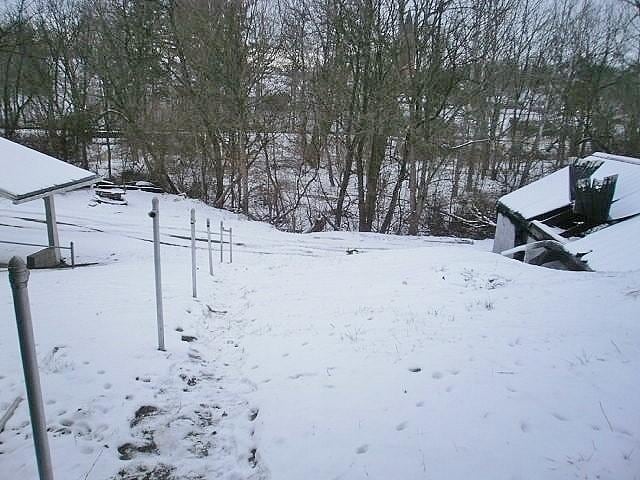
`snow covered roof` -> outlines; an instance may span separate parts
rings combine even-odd
[[[640,215],[605,228],[564,245],[567,250],[574,254],[591,252],[581,257],[587,261],[590,268],[597,271],[621,271],[640,270],[640,257],[637,251],[637,240],[640,236]]]
[[[570,224],[557,229],[554,222],[548,225],[544,221],[555,222],[557,215],[548,215],[546,220],[542,216],[571,205],[570,192],[570,168],[566,167],[502,197],[499,202],[511,212],[521,215],[527,222],[529,232],[535,233],[535,229],[541,230],[546,238],[556,240],[563,244],[566,250],[573,254],[584,254],[583,258],[591,269],[609,271],[636,270],[640,269],[640,258],[637,254],[636,240],[640,235],[640,159],[602,153],[598,152],[580,160],[579,164],[592,166],[591,180],[601,180],[617,174],[614,194],[609,213],[609,220],[596,228],[580,232],[572,229]],[[566,234],[562,236],[563,229]],[[581,238],[575,239],[579,234]]]
[[[528,220],[548,212],[570,205],[571,201],[570,196],[569,167],[565,167],[555,172],[510,193],[500,198],[499,202],[514,212],[521,214],[524,218]]]
[[[499,202],[512,211],[518,213],[528,220],[571,204],[570,193],[570,180],[569,167],[565,167],[500,198]],[[581,160],[583,162],[596,162],[601,164],[590,177],[601,180],[609,176],[618,175],[614,196],[610,211],[610,219],[616,220],[640,213],[640,159],[597,152]]]
[[[0,189],[0,197],[8,198],[16,204],[34,200],[55,193],[76,189],[93,183],[99,180],[100,176],[91,172],[67,163],[50,156],[0,137]]]
[[[612,155],[601,153],[596,153],[585,160],[600,160],[605,162],[591,175],[593,179],[601,180],[608,176],[617,174],[618,178],[610,211],[610,219],[619,219],[640,213],[640,159]]]

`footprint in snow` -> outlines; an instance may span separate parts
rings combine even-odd
[[[402,431],[405,430],[408,424],[408,422],[406,421],[404,421],[400,423],[394,428],[398,431]]]
[[[303,377],[310,376],[314,376],[317,374],[313,373],[297,373],[299,374],[295,374],[288,377],[291,379],[299,379]]]
[[[367,452],[369,448],[368,444],[363,444],[356,449],[356,453],[359,454],[363,454]]]
[[[259,413],[259,409],[257,408],[253,408],[250,410],[249,417],[249,421],[254,422],[257,417]]]
[[[72,419],[68,418],[62,418],[59,423],[63,426],[68,427],[72,426],[74,423],[74,421]]]
[[[440,372],[438,371],[432,373],[432,378],[435,379],[441,379],[443,376],[444,375]]]
[[[553,412],[552,414],[557,420],[562,421],[568,421],[568,418],[563,415],[556,412]]]
[[[91,454],[95,451],[94,450],[91,446],[83,446],[85,447],[81,447],[80,452],[84,454]]]

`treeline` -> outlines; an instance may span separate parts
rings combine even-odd
[[[295,231],[309,226],[403,233],[454,233],[479,236],[490,232],[495,196],[531,181],[535,176],[595,150],[631,155],[640,154],[640,79],[638,14],[640,5],[625,1],[565,0],[127,0],[20,0],[6,3],[0,18],[0,126],[4,135],[89,168],[99,163],[112,177],[142,175],[173,192],[185,192],[217,206],[232,209]]]

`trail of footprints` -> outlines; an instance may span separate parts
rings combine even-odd
[[[246,421],[250,423],[255,421],[259,413],[257,408],[250,409],[243,400],[231,399],[225,394],[223,386],[220,382],[225,376],[211,373],[212,367],[198,349],[198,338],[191,335],[182,335],[182,341],[189,342],[188,361],[178,365],[176,373],[181,381],[180,388],[183,393],[192,395],[190,402],[183,402],[178,392],[165,392],[162,388],[158,388],[156,398],[167,406],[146,405],[138,408],[130,424],[132,436],[137,440],[118,446],[118,452],[122,460],[140,459],[146,462],[142,464],[142,470],[139,462],[133,462],[122,468],[112,480],[122,480],[132,478],[187,478],[199,479],[204,477],[199,474],[194,475],[178,472],[174,466],[162,464],[152,459],[161,453],[170,455],[176,452],[161,452],[161,446],[156,441],[164,431],[170,430],[173,435],[182,435],[181,447],[195,458],[203,459],[203,466],[209,463],[206,459],[211,455],[233,455],[236,447],[235,440],[219,433],[227,428],[225,422],[229,416],[227,406],[234,417],[239,412],[246,411]],[[246,461],[251,469],[257,469],[259,459],[256,448],[250,448],[246,455]],[[227,407],[201,400],[214,397],[223,401]],[[222,370],[231,366],[227,363],[220,363],[217,369]],[[238,344],[232,340],[226,343],[232,348],[237,348]],[[149,381],[146,377],[141,377],[141,381]],[[254,432],[252,427],[249,432],[252,436]],[[218,397],[215,392],[219,392],[223,395]],[[175,402],[176,397],[181,400]]]
[[[369,444],[362,444],[355,449],[355,453],[359,455],[367,453],[370,446]],[[409,427],[409,421],[403,421],[395,425],[395,430],[400,433]],[[440,371],[433,371],[430,377],[434,380],[440,380],[444,378],[445,374]],[[407,369],[412,374],[416,374],[422,372],[422,368],[418,366],[412,366]],[[457,369],[452,369],[447,372],[453,376],[457,376],[461,371]],[[424,407],[425,402],[421,400],[415,403],[415,408],[420,408]],[[449,385],[444,389],[448,393],[453,390],[453,385]],[[404,393],[407,393],[406,389]]]
[[[153,375],[141,375],[134,378],[135,382],[140,382],[153,392],[156,402],[135,407],[136,395],[129,393],[124,395],[124,400],[131,405],[133,416],[129,423],[131,440],[120,445],[109,444],[112,428],[108,420],[112,408],[105,397],[99,396],[86,405],[82,405],[73,411],[62,408],[56,410],[57,399],[53,398],[46,399],[49,420],[48,430],[53,437],[72,435],[80,452],[95,456],[98,451],[102,454],[110,451],[125,464],[110,480],[182,478],[200,479],[204,476],[180,473],[176,467],[158,461],[158,456],[162,453],[169,456],[174,452],[161,452],[157,440],[163,431],[182,432],[182,447],[195,458],[205,459],[215,450],[217,454],[232,455],[235,447],[234,440],[230,438],[219,438],[218,433],[228,415],[227,410],[218,404],[198,401],[204,398],[216,397],[215,392],[223,390],[223,386],[219,384],[223,377],[212,374],[210,366],[197,349],[197,337],[185,336],[184,342],[191,343],[186,362],[177,365],[176,373],[182,382],[168,382]],[[232,399],[230,407],[235,411],[247,410],[246,421],[252,424],[258,416],[259,410]],[[30,422],[26,421],[9,429],[15,434],[27,438],[30,434]],[[253,469],[257,468],[259,459],[256,448],[250,448],[246,457],[248,465]],[[178,395],[194,392],[193,401],[182,403]],[[109,381],[100,384],[105,391],[111,390],[113,386]],[[103,369],[94,370],[97,379],[108,373]],[[182,392],[169,391],[168,385],[177,385]],[[83,367],[91,369],[91,361],[81,361]],[[237,348],[237,342],[231,342],[232,348]],[[230,367],[228,363],[223,363],[221,368]],[[201,392],[204,383],[207,387]],[[254,433],[251,427],[250,434]]]

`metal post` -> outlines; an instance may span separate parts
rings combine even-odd
[[[76,267],[75,266],[75,259],[74,248],[74,244],[71,240],[70,245],[71,264],[72,268]]]
[[[49,247],[53,247],[56,263],[59,264],[61,257],[60,258],[59,240],[56,217],[54,200],[52,195],[44,197],[45,212]]]
[[[223,263],[223,242],[224,244],[223,236],[223,232],[224,230],[223,225],[223,221],[220,221],[220,243],[219,241],[220,247],[220,263]]]
[[[213,262],[212,257],[211,238],[210,223],[210,219],[208,218],[206,219],[207,233],[208,252],[209,268],[209,272],[212,277],[213,275]]]
[[[27,288],[29,273],[24,262],[21,258],[14,256],[9,263],[9,280],[11,285],[24,374],[37,462],[40,480],[54,480],[49,448],[37,360],[30,308]]]
[[[196,209],[192,208],[190,213],[191,233],[191,246],[192,268],[192,282],[193,290],[192,297],[197,298],[196,273],[196,252],[195,227],[196,221],[195,214],[195,210]]]
[[[232,263],[232,228],[229,228],[229,254],[230,262],[228,263]]]
[[[153,221],[153,232],[154,254],[155,278],[156,304],[157,318],[158,350],[165,351],[164,334],[163,311],[162,295],[161,274],[160,247],[159,226],[159,201],[157,197],[152,198],[152,209],[149,215]]]

